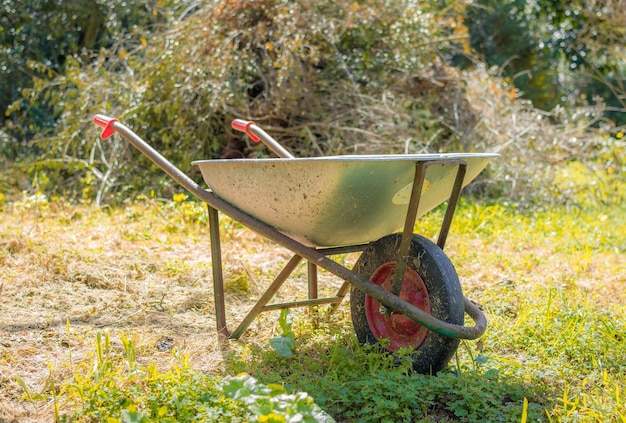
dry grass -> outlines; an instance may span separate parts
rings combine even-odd
[[[203,222],[184,222],[180,208],[158,211],[144,203],[121,210],[101,210],[84,207],[71,207],[56,203],[30,208],[24,203],[7,206],[0,220],[0,284],[1,288],[0,337],[0,379],[2,383],[0,394],[0,421],[36,421],[49,414],[50,410],[37,410],[19,399],[25,394],[15,380],[17,375],[35,391],[43,390],[50,374],[49,365],[55,369],[55,377],[62,379],[70,376],[70,358],[75,363],[85,360],[93,349],[94,330],[110,328],[113,340],[118,340],[117,331],[133,333],[138,355],[141,359],[165,365],[172,360],[171,348],[188,354],[197,369],[213,373],[220,373],[222,358],[233,345],[219,345],[215,330],[208,229]],[[270,277],[279,271],[281,263],[291,256],[288,251],[268,244],[251,231],[234,227],[229,220],[223,224],[223,242],[227,296],[229,323],[241,320]],[[244,337],[245,342],[264,342],[272,333],[276,321],[270,314],[255,321]],[[300,284],[284,291],[295,297],[306,285]],[[66,330],[69,321],[71,334]]]
[[[172,347],[189,356],[195,369],[212,374],[225,373],[225,358],[233,351],[241,353],[249,346],[265,346],[270,337],[275,336],[277,315],[270,313],[259,316],[240,341],[220,342],[215,332],[209,238],[202,204],[140,201],[123,209],[101,209],[26,198],[22,202],[5,205],[0,223],[0,422],[51,421],[53,403],[23,401],[24,391],[16,381],[18,376],[35,392],[46,392],[51,377],[59,383],[71,377],[74,366],[92,360],[94,332],[107,328],[114,343],[120,344],[120,331],[133,339],[139,363],[154,362],[163,369],[173,362]],[[615,313],[626,301],[626,259],[623,242],[614,231],[622,231],[625,223],[603,215],[590,218],[583,213],[545,213],[540,217],[518,215],[502,206],[472,206],[464,203],[459,211],[446,249],[456,266],[467,294],[484,306],[496,326],[520,305],[506,302],[500,294],[502,289],[514,289],[521,301],[531,301],[534,287],[556,287],[571,284],[572,291]],[[227,290],[227,317],[231,325],[240,321],[291,253],[266,241],[228,219],[221,220]],[[300,267],[277,299],[283,301],[306,296],[306,268]],[[419,232],[430,235],[442,216],[435,211],[419,222]],[[350,320],[344,304],[335,319],[344,333],[350,332]],[[336,289],[342,281],[321,273],[322,289]],[[498,344],[498,335],[487,333],[479,345]],[[582,235],[592,230],[597,232],[597,245],[587,244],[595,237]],[[509,355],[503,349],[496,354]]]

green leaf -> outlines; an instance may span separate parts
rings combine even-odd
[[[295,340],[289,337],[282,336],[280,337],[273,338],[269,340],[270,345],[275,351],[279,355],[283,357],[288,357],[292,355],[292,351],[295,346]]]
[[[295,335],[292,329],[292,319],[289,313],[289,309],[283,309],[279,318],[278,322],[282,330],[282,336],[290,338],[295,340]]]

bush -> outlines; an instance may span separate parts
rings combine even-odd
[[[152,30],[166,21],[166,16],[160,12],[164,6],[173,11],[182,2],[175,0],[160,3],[162,8],[153,7],[149,1],[135,2],[90,0],[83,2],[75,2],[60,0],[36,0],[25,3],[12,0],[5,0],[0,7],[0,59],[4,65],[0,69],[0,125],[13,114],[9,132],[20,141],[27,141],[41,131],[49,133],[55,124],[54,101],[45,97],[23,104],[24,96],[29,99],[32,88],[38,93],[43,84],[64,74],[67,60],[73,58],[90,61],[93,54],[103,48],[115,51],[124,48],[125,43],[138,42],[145,32]],[[23,113],[14,113],[22,108]]]
[[[543,110],[551,110],[556,106],[584,106],[603,103],[608,106],[603,113],[604,117],[613,120],[616,126],[626,125],[626,79],[623,43],[616,41],[623,37],[623,29],[626,22],[626,13],[621,5],[611,2],[593,2],[586,0],[578,0],[571,2],[529,2],[517,0],[496,1],[492,0],[480,0],[467,7],[464,21],[468,27],[471,45],[484,59],[488,66],[496,66],[504,76],[509,77],[525,98],[530,99],[535,106]]]
[[[38,146],[47,153],[34,165],[69,183],[69,194],[84,193],[86,174],[90,174],[89,195],[99,201],[132,189],[154,190],[158,193],[167,192],[170,182],[164,177],[154,177],[155,168],[141,157],[138,161],[117,139],[103,144],[87,121],[97,111],[117,116],[154,144],[156,148],[193,177],[199,176],[190,164],[193,159],[242,156],[261,154],[227,129],[233,117],[253,118],[300,156],[323,155],[351,152],[398,152],[412,143],[411,150],[421,149],[427,140],[436,137],[439,124],[420,92],[438,84],[429,80],[441,67],[429,68],[428,64],[436,62],[436,21],[425,6],[395,1],[373,2],[362,5],[350,1],[297,2],[289,5],[273,0],[260,2],[223,1],[207,5],[187,19],[141,43],[124,47],[125,55],[106,50],[90,65],[76,60],[68,61],[66,74],[51,86],[40,86],[39,95],[50,95],[60,116],[55,137],[37,137]]]
[[[24,171],[35,181],[49,181],[45,190],[94,203],[117,202],[141,191],[170,198],[175,188],[167,176],[116,136],[103,143],[89,121],[96,112],[118,117],[192,178],[200,181],[200,174],[190,161],[200,159],[265,156],[267,151],[228,128],[233,117],[254,120],[298,156],[476,151],[497,151],[503,154],[472,186],[475,193],[529,203],[571,201],[570,193],[551,184],[569,161],[578,160],[598,172],[612,171],[608,178],[621,178],[624,170],[619,127],[607,117],[625,115],[609,96],[589,98],[601,91],[585,94],[568,68],[577,44],[600,18],[567,18],[566,11],[509,0],[510,11],[486,0],[479,6],[439,7],[439,2],[398,0],[340,1],[222,0],[176,14],[167,13],[167,29],[150,32],[141,29],[92,55],[66,57],[63,73],[53,80],[38,79],[25,98],[32,107],[43,103],[53,111],[55,131],[35,133],[30,149],[38,152],[36,158],[25,159]],[[604,30],[600,40],[586,43],[590,58],[584,66],[619,98],[622,81],[618,68],[621,45],[612,31]],[[538,46],[537,33],[544,34],[548,20],[567,28],[569,49],[558,50],[560,67],[554,66],[548,54]],[[465,54],[471,54],[469,41],[484,54],[488,64],[506,64],[504,73],[478,65],[458,69],[447,64],[461,44]],[[497,25],[498,44],[491,43],[479,24],[485,17]],[[564,103],[551,110],[541,110],[522,96],[532,96],[535,87],[546,107]],[[540,7],[542,18],[532,24],[524,13],[528,7]],[[517,74],[534,75],[519,91]],[[509,60],[516,49],[529,53],[524,60]],[[557,96],[550,88],[558,70]],[[175,10],[179,3],[173,1],[167,10]]]

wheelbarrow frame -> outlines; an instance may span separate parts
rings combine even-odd
[[[270,310],[330,304],[333,309],[339,306],[348,291],[350,283],[378,301],[390,310],[400,313],[431,330],[445,336],[464,339],[477,339],[485,332],[487,324],[484,314],[468,298],[464,296],[464,309],[474,322],[473,327],[450,324],[437,318],[397,296],[403,278],[397,277],[390,292],[378,285],[357,275],[349,269],[327,256],[362,251],[368,244],[326,248],[309,247],[295,240],[225,201],[209,190],[203,188],[159,153],[131,130],[116,120],[97,114],[93,122],[103,127],[102,138],[106,138],[117,132],[189,192],[206,203],[208,208],[217,332],[231,338],[239,338],[259,313]],[[219,224],[219,211],[262,236],[291,251],[294,255],[233,332],[229,331],[226,320],[224,284]],[[416,170],[397,259],[399,275],[403,275],[414,227],[427,167],[435,165],[450,164],[459,166],[437,241],[439,248],[444,248],[461,191],[467,165],[463,159],[439,159],[437,160],[416,162]],[[286,303],[268,304],[302,259],[308,260],[308,299]],[[318,266],[345,281],[334,297],[318,298],[318,287],[317,272]],[[262,129],[252,123],[247,123],[245,132],[259,138],[273,140]]]

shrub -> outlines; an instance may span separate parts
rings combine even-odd
[[[38,79],[24,100],[31,108],[43,103],[53,112],[54,130],[36,133],[30,145],[37,158],[27,158],[22,169],[34,181],[50,181],[44,189],[83,201],[118,202],[137,192],[149,192],[168,198],[174,193],[173,181],[116,136],[103,143],[89,120],[98,112],[119,118],[194,179],[201,180],[191,161],[200,159],[266,156],[266,151],[228,128],[233,117],[254,120],[293,152],[302,157],[324,155],[496,151],[503,154],[472,186],[474,193],[531,204],[571,201],[575,187],[564,190],[552,183],[572,161],[579,161],[595,172],[610,172],[607,179],[624,177],[622,129],[609,116],[623,117],[623,109],[608,96],[589,98],[575,82],[575,73],[553,66],[546,53],[539,50],[535,33],[548,27],[530,23],[519,1],[504,2],[517,7],[507,12],[498,4],[484,0],[482,8],[457,5],[440,9],[439,2],[398,0],[342,1],[220,0],[167,16],[167,27],[151,32],[140,29],[91,55],[66,57],[63,73],[52,80]],[[585,68],[620,100],[622,85],[618,27],[600,33],[607,46],[590,40],[586,48],[594,58]],[[477,22],[486,17],[497,23],[503,43],[529,53],[527,61],[512,61],[510,74],[479,65],[459,70],[446,63],[461,42],[465,54],[471,54],[469,41],[484,52],[488,64],[502,64],[512,52],[489,44]],[[544,6],[542,21],[560,22],[573,38],[562,53],[570,56],[557,63],[571,65],[576,45],[601,18],[573,18]],[[536,88],[549,108],[563,100],[547,90],[556,72],[566,77],[561,90],[574,99],[550,110],[542,110],[523,98]],[[518,89],[516,73],[529,71],[543,81],[527,81],[524,93]],[[1,147],[8,152],[18,139],[11,139]],[[181,5],[173,0],[168,11]],[[614,14],[618,25],[623,14]]]
[[[442,102],[432,108],[433,89],[454,91],[461,98],[462,87],[455,82],[438,83],[449,78],[445,65],[437,65],[437,49],[446,43],[437,41],[436,14],[424,3],[381,1],[363,3],[330,1],[286,3],[274,0],[258,2],[224,1],[209,4],[165,32],[113,50],[104,50],[91,62],[68,60],[66,73],[52,85],[41,85],[32,95],[49,96],[59,117],[55,136],[37,138],[36,143],[45,153],[31,168],[49,173],[51,178],[64,180],[70,193],[84,192],[86,174],[90,174],[89,195],[98,202],[135,189],[152,189],[160,193],[168,191],[169,179],[154,175],[154,165],[127,150],[117,139],[104,143],[97,139],[97,132],[87,121],[95,112],[102,112],[121,118],[191,176],[199,176],[189,163],[194,159],[262,154],[227,128],[232,117],[253,118],[300,156],[323,155],[351,152],[364,153],[434,150],[450,132],[434,113],[453,115],[452,107]]]

